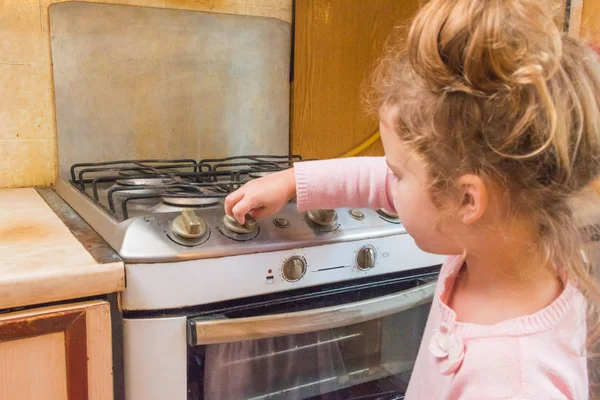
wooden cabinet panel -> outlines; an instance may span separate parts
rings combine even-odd
[[[581,35],[583,39],[593,44],[597,47],[600,47],[600,1],[596,0],[580,0],[581,4]]]
[[[360,90],[361,84],[371,71],[384,46],[386,40],[396,24],[406,22],[416,13],[420,0],[297,0],[295,4],[294,71],[292,106],[291,152],[309,158],[329,158],[341,155],[359,145],[372,135],[379,128],[376,118],[367,118],[361,103]],[[360,155],[384,155],[379,141]]]
[[[67,398],[67,384],[65,348],[65,338],[63,333],[57,333],[0,343],[0,370],[2,374],[0,389],[0,399],[29,400],[29,399],[62,400]]]
[[[110,307],[108,303],[103,302],[102,304],[88,309],[87,318],[88,385],[89,400],[113,400],[113,370],[112,345],[110,311]]]
[[[72,400],[97,399],[108,400],[113,398],[112,382],[112,357],[110,311],[108,303],[100,301],[42,308],[0,315],[0,399],[65,399]]]
[[[407,27],[419,7],[420,0],[295,0],[294,70],[292,108],[291,153],[310,158],[329,158],[341,155],[361,144],[379,128],[376,118],[366,118],[361,102],[360,91],[361,85],[372,70],[394,26],[401,25]],[[551,0],[557,8],[556,21],[560,27],[564,24],[566,0]],[[360,155],[383,155],[382,144],[378,141]],[[584,0],[588,3],[600,3],[595,0]]]

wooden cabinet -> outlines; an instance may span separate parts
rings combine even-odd
[[[367,118],[361,103],[361,86],[372,70],[376,61],[380,56],[386,40],[396,25],[406,28],[418,10],[421,0],[301,0],[295,2],[294,17],[294,51],[292,101],[291,152],[309,158],[330,158],[340,156],[361,144],[379,128],[377,118]],[[581,2],[584,1],[584,15],[589,15],[587,20],[591,21],[600,1],[594,0],[571,0],[572,6],[581,12]],[[556,22],[562,27],[565,17],[566,0],[550,0],[557,9]],[[360,155],[383,155],[382,144],[378,141]]]
[[[376,60],[380,57],[384,44],[395,25],[407,23],[417,12],[420,0],[302,0],[295,2],[294,19],[295,26],[294,47],[291,146],[291,154],[299,154],[306,158],[331,158],[346,153],[362,143],[378,129],[377,118],[368,118],[361,101],[361,85],[371,71]],[[382,144],[378,141],[360,155],[383,155]]]
[[[110,311],[108,302],[101,301],[91,301],[72,304],[33,309],[0,315],[0,399],[7,400],[82,400],[86,399],[97,400],[113,399],[112,355]]]
[[[597,0],[571,0],[570,3],[571,12],[570,19],[570,28],[569,30],[572,35],[581,37],[585,41],[593,45],[598,49],[600,48],[600,2]]]

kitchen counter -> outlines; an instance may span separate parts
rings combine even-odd
[[[57,301],[80,298],[123,291],[124,287],[124,264],[91,228],[84,222],[50,189],[40,189],[26,188],[0,190],[0,309],[10,308]]]

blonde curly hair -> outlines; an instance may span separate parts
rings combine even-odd
[[[536,246],[556,268],[558,273],[575,282],[588,301],[588,368],[591,382],[599,382],[598,364],[600,288],[590,268],[593,261],[585,261],[581,256],[585,230],[582,215],[600,214],[599,195],[592,187],[600,188],[600,64],[597,54],[582,42],[562,34],[553,20],[554,16],[547,3],[536,0],[430,0],[419,12],[406,35],[404,29],[398,27],[370,80],[368,101],[374,112],[390,106],[396,109],[395,130],[402,140],[425,159],[431,175],[431,194],[434,201],[454,195],[456,178],[467,173],[475,173],[504,189],[512,218],[526,218],[538,227]],[[592,398],[598,398],[597,388],[591,385]]]

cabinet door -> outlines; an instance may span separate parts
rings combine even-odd
[[[113,398],[111,329],[109,304],[103,301],[95,301],[66,305],[47,307],[0,315],[0,399],[31,400],[43,399],[48,400],[101,400]]]
[[[361,85],[372,70],[375,62],[380,56],[385,42],[396,24],[406,24],[418,10],[419,0],[300,0],[295,2],[295,18],[291,146],[291,152],[307,158],[331,158],[344,154],[361,144],[379,128],[377,118],[368,118],[361,101]],[[360,155],[383,155],[382,144],[378,141]]]
[[[372,70],[377,59],[381,56],[384,44],[396,24],[406,29],[423,0],[295,0],[294,19],[295,27],[294,44],[291,149],[292,154],[299,154],[306,158],[330,158],[339,156],[359,146],[379,128],[377,118],[367,118],[361,102],[361,86]],[[561,27],[565,16],[565,0],[549,0],[557,7],[556,19]],[[383,155],[382,142],[378,141],[359,155],[372,156]],[[589,11],[597,0],[587,0]],[[572,1],[579,4],[582,0]]]

